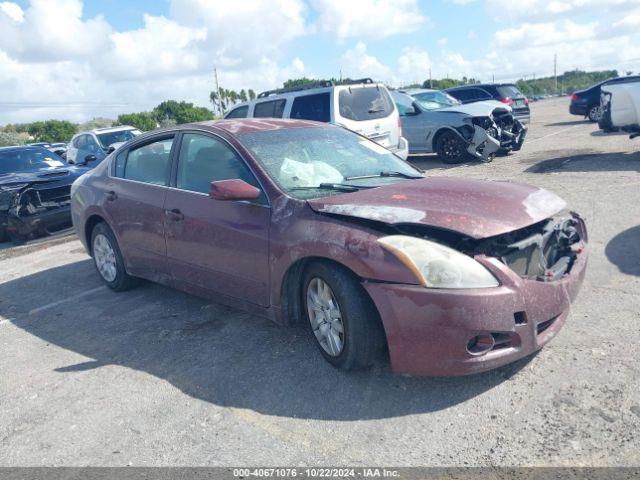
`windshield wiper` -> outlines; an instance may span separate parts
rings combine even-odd
[[[288,190],[311,190],[315,189],[326,190],[338,190],[348,192],[354,192],[363,189],[370,188],[374,188],[374,186],[360,186],[338,183],[321,183],[316,186],[310,186],[292,187]]]
[[[377,174],[366,175],[358,176],[345,177],[345,180],[349,181],[350,180],[366,179],[370,178],[387,177],[400,177],[410,179],[414,179],[425,178],[420,175],[411,175],[396,171],[382,171]]]
[[[372,114],[375,113],[379,113],[385,111],[385,109],[383,108],[380,108],[376,109],[372,109],[368,110],[368,113]]]

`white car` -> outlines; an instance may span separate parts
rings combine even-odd
[[[606,131],[612,131],[621,130],[630,133],[630,138],[634,138],[640,136],[640,81],[628,82],[604,85],[601,88],[601,99],[602,117],[599,122],[600,128]]]
[[[66,158],[69,163],[82,165],[86,165],[93,168],[105,158],[110,151],[110,147],[114,145],[119,145],[141,134],[140,130],[131,126],[117,126],[119,127],[102,128],[81,132],[75,135],[68,144]]]
[[[280,118],[303,119],[337,124],[364,136],[372,140],[406,160],[409,151],[408,142],[402,135],[399,113],[386,87],[367,78],[337,85],[330,82],[320,82],[292,88],[272,90],[260,93],[256,100],[236,105],[225,115],[225,119],[242,118]]]

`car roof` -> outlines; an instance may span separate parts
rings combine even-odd
[[[0,147],[0,152],[19,150],[25,150],[29,149],[44,150],[48,152],[50,151],[45,148],[45,147],[38,145],[15,145],[17,146],[12,146]]]
[[[82,131],[77,133],[75,136],[83,134],[96,133],[107,133],[126,130],[136,130],[136,127],[125,125],[120,126],[112,127],[106,127],[87,130]]]
[[[409,88],[407,89],[398,89],[399,92],[404,93],[411,95],[421,93],[435,92],[439,92],[440,91],[436,89],[418,88]]]
[[[183,125],[180,129],[185,129],[197,127],[215,130],[222,130],[232,135],[259,132],[299,128],[317,128],[326,127],[328,124],[308,120],[292,119],[260,118],[245,118],[241,119],[228,119],[209,121]]]

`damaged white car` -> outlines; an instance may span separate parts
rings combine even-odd
[[[600,128],[606,132],[620,131],[629,132],[631,140],[632,139],[640,136],[640,81],[602,85],[601,90],[601,103],[602,115],[599,121]]]
[[[401,117],[403,136],[409,141],[409,154],[437,153],[443,163],[459,163],[471,157],[486,162],[491,162],[496,154],[520,150],[524,142],[527,130],[520,121],[514,118],[511,108],[497,101],[491,101],[463,104],[446,93],[438,90],[420,89],[410,89],[391,92]]]

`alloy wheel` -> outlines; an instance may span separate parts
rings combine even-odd
[[[117,265],[115,252],[108,238],[104,235],[100,233],[94,237],[93,250],[95,263],[99,272],[105,281],[112,282],[116,279],[117,273]]]
[[[313,277],[308,285],[306,294],[308,315],[314,335],[322,348],[328,355],[335,357],[339,356],[342,352],[344,348],[344,324],[342,318],[342,314],[339,305],[331,288],[325,281],[317,277]]]

